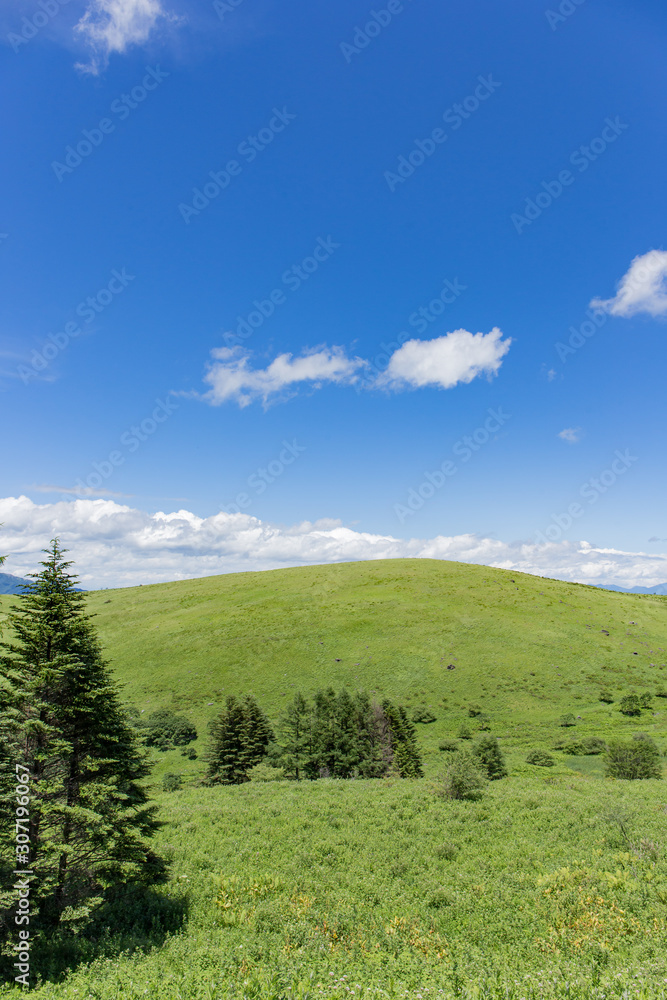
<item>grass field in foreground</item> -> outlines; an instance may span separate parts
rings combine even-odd
[[[75,967],[62,985],[45,985],[32,993],[36,1000],[251,1000],[356,996],[536,1000],[540,998],[659,1000],[667,996],[667,858],[663,848],[667,815],[662,782],[605,782],[579,776],[548,778],[532,775],[493,782],[482,802],[450,802],[437,796],[430,781],[278,783],[180,791],[161,798],[165,821],[159,846],[174,853],[172,881],[149,903],[126,904],[110,923],[93,965]],[[133,954],[117,952],[143,943]],[[125,940],[112,936],[122,926]]]

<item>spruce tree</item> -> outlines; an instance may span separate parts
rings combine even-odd
[[[242,764],[247,779],[247,772],[259,763],[266,756],[269,745],[274,741],[275,737],[268,719],[252,696],[246,696],[243,707],[244,713],[244,718],[241,741],[242,745]]]
[[[477,741],[473,747],[473,753],[486,773],[489,780],[496,780],[507,776],[508,773],[504,757],[497,738],[490,736],[484,736]]]
[[[226,706],[222,713],[211,723],[210,730],[211,740],[206,754],[207,766],[207,779],[212,784],[237,784],[247,780],[244,764],[245,715],[243,705],[231,694],[226,700]]]
[[[12,641],[2,644],[3,704],[0,739],[12,766],[22,766],[30,773],[29,864],[35,874],[32,893],[43,924],[56,925],[68,907],[71,916],[84,915],[114,885],[155,875],[162,865],[150,849],[149,839],[156,826],[154,811],[139,781],[150,772],[135,731],[130,726],[89,616],[85,612],[85,596],[76,590],[77,578],[72,575],[57,538],[51,542],[40,572],[32,574],[17,607],[7,618]]]
[[[289,777],[300,780],[308,776],[308,770],[313,758],[312,729],[311,711],[303,695],[299,692],[295,695],[292,704],[288,706],[279,723],[280,751],[280,763]]]

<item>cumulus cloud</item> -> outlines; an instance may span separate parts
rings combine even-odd
[[[569,443],[576,443],[580,440],[581,434],[581,428],[574,428],[570,427],[564,429],[558,433],[558,437]]]
[[[313,388],[318,388],[325,383],[350,384],[356,380],[358,370],[366,365],[360,358],[349,358],[341,347],[324,347],[305,352],[296,358],[288,352],[279,356],[265,369],[254,369],[250,367],[250,353],[239,347],[214,349],[211,354],[215,360],[210,364],[203,381],[212,386],[203,398],[215,406],[232,399],[243,407],[260,398],[265,405],[273,398],[292,394],[299,384],[308,384]]]
[[[498,372],[503,358],[512,343],[510,337],[503,341],[501,331],[496,327],[488,334],[473,334],[461,329],[429,341],[410,340],[392,354],[385,372],[361,380],[360,373],[373,367],[369,362],[359,357],[350,358],[343,348],[323,346],[305,351],[296,357],[288,353],[280,355],[265,369],[251,368],[251,353],[239,346],[215,348],[204,379],[211,388],[200,397],[215,406],[231,400],[243,407],[260,398],[265,406],[274,400],[293,396],[301,383],[315,390],[326,383],[356,386],[363,389],[384,388],[395,390],[426,387],[451,388],[461,382],[468,383],[483,373],[490,377]]]
[[[107,66],[109,57],[114,52],[123,53],[129,46],[145,44],[160,19],[168,16],[162,6],[161,0],[90,0],[83,16],[75,26],[75,30],[91,47],[93,54],[87,64],[77,64],[78,69],[96,75]]]
[[[204,519],[183,508],[171,513],[149,513],[109,500],[79,500],[40,505],[24,497],[0,499],[0,550],[8,556],[4,571],[21,576],[36,569],[41,549],[57,534],[70,552],[85,588],[127,586],[248,570],[257,570],[348,561],[409,557],[454,560],[590,584],[615,584],[623,587],[652,586],[667,580],[667,554],[636,553],[595,547],[584,541],[538,545],[533,542],[508,543],[471,534],[423,539],[399,539],[390,535],[357,531],[329,519],[283,527],[264,522],[249,515],[220,513]]]
[[[667,315],[667,251],[652,250],[647,253],[634,258],[628,270],[618,283],[616,295],[605,301],[597,297],[590,302],[591,307],[604,310],[610,315],[628,318],[639,313],[645,313],[654,317]]]
[[[481,374],[496,375],[511,343],[510,337],[503,341],[501,332],[496,326],[488,334],[478,333],[474,335],[468,331],[460,329],[429,341],[411,340],[406,342],[391,356],[387,369],[377,383],[392,388],[417,388],[432,386],[448,389],[460,383],[468,383]]]

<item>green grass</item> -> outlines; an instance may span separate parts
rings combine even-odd
[[[667,598],[621,594],[499,570],[435,560],[391,560],[232,575],[90,594],[88,603],[126,700],[146,712],[171,707],[196,721],[201,753],[208,723],[229,694],[253,693],[274,723],[297,689],[311,695],[320,686],[359,688],[434,712],[437,722],[417,727],[428,776],[423,781],[279,783],[228,788],[199,788],[203,762],[186,760],[178,751],[154,753],[156,789],[166,771],[184,774],[185,790],[159,796],[164,821],[159,847],[174,854],[172,877],[149,898],[127,902],[93,941],[82,939],[71,948],[71,972],[62,982],[41,986],[35,997],[73,1000],[148,997],[190,1000],[281,1000],[354,995],[533,1000],[540,998],[667,998],[665,796],[662,783],[604,781],[601,757],[570,757],[552,750],[557,766],[543,769],[524,762],[530,748],[551,749],[558,738],[650,733],[665,747],[667,699],[655,699],[654,708],[628,720],[617,711],[622,694],[664,688],[667,657]],[[477,728],[466,707],[480,704],[507,756],[511,777],[491,784],[481,803],[448,803],[433,791],[449,756],[436,748],[465,722]],[[579,717],[575,728],[560,729],[557,719],[568,711]],[[598,702],[602,687],[614,692],[614,705]],[[612,815],[628,818],[629,843]]]
[[[160,835],[160,848],[174,852],[173,878],[162,895],[187,910],[187,922],[152,949],[146,925],[157,921],[150,909],[138,932],[124,912],[116,915],[104,955],[72,971],[62,985],[45,985],[34,992],[35,1000],[133,1000],[148,997],[169,1000],[280,1000],[343,996],[456,998],[627,998],[667,998],[667,861],[657,844],[664,840],[665,808],[661,782],[606,782],[575,776],[555,778],[531,775],[492,783],[483,801],[453,803],[438,796],[431,781],[281,783],[177,792],[161,798],[166,824]],[[143,933],[146,948],[117,954]],[[629,845],[614,815],[624,818]]]

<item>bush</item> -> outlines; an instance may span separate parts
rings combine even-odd
[[[599,695],[599,701],[609,704],[613,703],[614,699],[612,694],[607,690],[602,690]]]
[[[567,713],[560,717],[559,723],[560,727],[571,727],[576,725],[576,721],[575,717],[572,713]]]
[[[194,760],[198,758],[198,754],[194,747],[190,746],[186,746],[181,751],[181,755],[189,759]]]
[[[641,713],[641,704],[638,696],[632,694],[622,697],[620,704],[620,712],[627,716],[639,716]]]
[[[450,843],[446,843],[436,847],[435,851],[436,857],[446,860],[454,860],[457,856],[459,850],[457,846]]]
[[[283,780],[285,777],[285,772],[283,768],[275,767],[264,761],[262,761],[248,770],[247,774],[250,781],[268,782]]]
[[[467,740],[471,740],[473,738],[473,734],[469,726],[465,723],[463,723],[460,728],[458,735],[459,739]]]
[[[667,691],[663,688],[659,688],[655,693],[655,697],[660,698],[667,698]]]
[[[482,715],[482,708],[478,705],[470,705],[468,708],[468,713],[469,717],[476,717]]]
[[[412,714],[412,721],[415,723],[431,723],[436,721],[436,716],[427,708],[422,707],[420,708],[415,708]]]
[[[162,787],[165,792],[172,792],[181,788],[182,782],[182,778],[180,774],[170,773],[166,773],[163,778]]]
[[[478,731],[482,732],[486,732],[490,731],[491,727],[491,723],[489,717],[485,715],[478,716],[477,724],[478,723],[477,727]]]
[[[457,740],[452,738],[441,740],[438,746],[438,750],[446,752],[455,752],[459,750],[459,744]]]
[[[640,696],[640,704],[641,708],[646,709],[651,709],[653,696],[650,692],[646,692]]]
[[[554,766],[555,761],[551,754],[542,749],[535,749],[530,752],[526,758],[527,763],[538,766],[543,766],[547,767]]]
[[[606,744],[602,739],[595,737],[590,737],[581,739],[565,740],[560,741],[554,748],[561,750],[567,754],[575,756],[588,755],[595,755],[603,753],[606,748]]]
[[[138,727],[143,733],[147,745],[156,747],[159,751],[165,751],[178,746],[184,746],[197,738],[197,731],[195,726],[187,719],[168,710],[159,710],[138,721]]]
[[[490,780],[497,780],[504,777],[508,774],[504,756],[498,742],[497,738],[490,736],[480,738],[473,747],[473,753],[486,772],[487,776]]]
[[[476,757],[468,751],[463,750],[458,752],[452,760],[444,775],[442,789],[444,795],[448,798],[458,800],[478,800],[482,796],[486,783],[485,775]]]
[[[658,747],[652,739],[643,734],[628,741],[617,740],[610,742],[606,756],[606,775],[613,778],[632,780],[662,778],[662,771]]]

